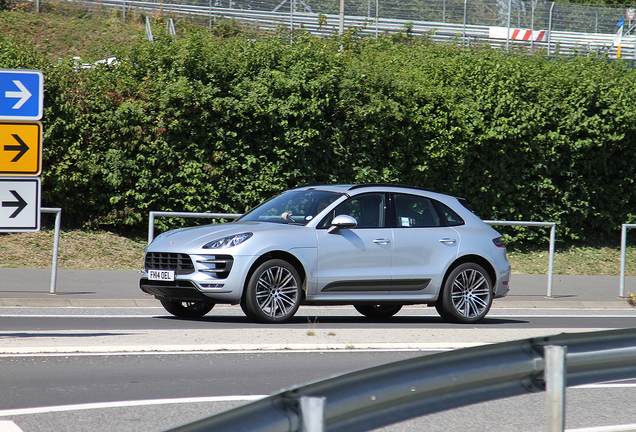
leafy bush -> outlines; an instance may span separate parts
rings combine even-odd
[[[590,58],[549,59],[540,54],[506,53],[488,48],[465,49],[410,37],[363,39],[349,31],[342,40],[295,34],[293,46],[285,35],[247,37],[223,30],[216,33],[193,29],[175,39],[157,30],[154,43],[141,40],[118,49],[119,64],[80,70],[70,60],[49,66],[24,47],[1,44],[0,67],[41,68],[45,74],[43,206],[63,206],[65,223],[75,227],[144,228],[149,210],[241,212],[285,189],[307,183],[353,183],[386,182],[417,185],[468,198],[475,212],[484,219],[557,221],[559,238],[582,239],[614,235],[622,223],[634,222],[635,132],[634,71],[621,62]],[[524,228],[504,228],[511,240],[537,240],[546,234]],[[180,222],[167,219],[158,221],[165,228]]]

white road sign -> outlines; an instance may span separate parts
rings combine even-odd
[[[0,232],[34,232],[40,230],[41,181],[39,177],[20,178],[12,177],[0,177]]]

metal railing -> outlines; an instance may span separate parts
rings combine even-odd
[[[636,377],[636,328],[607,331],[565,334],[487,345],[418,357],[358,371],[290,389],[253,402],[183,426],[171,429],[167,432],[232,432],[236,431],[265,432],[295,432],[301,430],[303,414],[300,405],[300,398],[324,398],[324,430],[331,432],[353,432],[366,431],[425,415],[471,404],[546,390],[547,373],[546,356],[551,346],[566,347],[563,353],[567,386]],[[559,419],[558,413],[549,413],[548,419]],[[552,391],[560,392],[558,384]]]
[[[484,220],[485,223],[491,225],[520,226],[531,226],[548,227],[550,228],[549,247],[548,279],[547,288],[547,297],[551,299],[552,295],[553,269],[554,265],[555,237],[556,222],[544,222],[522,221],[502,221]]]
[[[343,27],[356,28],[359,34],[374,35],[403,31],[408,27],[413,35],[428,34],[435,41],[446,42],[459,39],[464,43],[486,42],[508,48],[510,44],[527,46],[533,49],[545,48],[548,54],[570,55],[585,52],[603,53],[610,50],[617,30],[616,23],[625,13],[625,8],[618,5],[577,5],[564,3],[523,1],[503,2],[492,0],[473,1],[447,0],[401,2],[349,0],[345,3]],[[302,28],[316,35],[338,34],[340,27],[340,16],[336,3],[313,0],[267,0],[207,1],[185,0],[165,3],[159,2],[128,0],[85,0],[77,5],[92,10],[122,10],[124,18],[131,10],[154,15],[199,17],[208,20],[211,27],[213,18],[234,19],[262,30],[275,30],[281,26],[296,29]],[[625,35],[621,44],[624,58],[636,57],[635,37]],[[521,37],[528,31],[544,31],[543,37]],[[491,32],[495,28],[506,35],[501,39],[493,38]],[[514,30],[523,30],[522,35],[514,38]]]

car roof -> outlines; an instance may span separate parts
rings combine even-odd
[[[367,184],[313,184],[300,186],[292,190],[305,190],[318,189],[326,191],[335,192],[350,195],[355,195],[359,193],[363,193],[366,188],[380,191],[389,192],[399,192],[406,193],[415,191],[424,192],[431,197],[437,196],[438,199],[449,198],[456,198],[466,209],[471,210],[467,200],[464,198],[441,193],[431,189],[414,186],[398,184],[376,183],[369,183]]]
[[[397,191],[414,190],[428,192],[442,195],[451,196],[449,195],[443,194],[433,190],[415,186],[397,184],[379,183],[370,183],[366,184],[319,184],[303,185],[293,189],[295,190],[299,189],[306,190],[316,189],[351,194],[351,192],[358,193],[357,191],[361,189],[371,188],[375,190],[379,190],[391,192],[392,191]]]

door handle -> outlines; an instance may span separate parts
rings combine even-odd
[[[390,240],[388,239],[377,239],[373,240],[373,243],[380,244],[389,244],[390,242]]]
[[[438,241],[445,244],[452,244],[456,243],[457,240],[453,238],[443,238]]]

